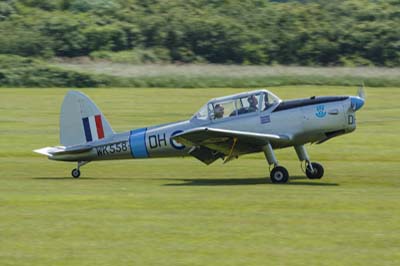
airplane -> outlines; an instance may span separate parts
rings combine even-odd
[[[320,144],[332,138],[352,132],[356,129],[356,112],[364,105],[365,99],[364,88],[360,87],[357,96],[313,96],[309,98],[282,100],[270,91],[262,89],[211,99],[204,105],[189,120],[135,129],[121,133],[115,133],[104,115],[89,97],[78,91],[69,91],[64,98],[60,115],[60,140],[61,146],[49,147],[34,150],[34,152],[45,155],[51,160],[77,162],[77,167],[72,170],[71,177],[80,178],[80,168],[89,162],[101,160],[126,159],[137,159],[191,156],[208,165],[219,159],[226,163],[243,155],[252,153],[263,152],[269,166],[271,183],[286,183],[289,179],[289,172],[278,161],[274,153],[275,149],[293,147],[302,165],[303,170],[309,179],[321,179],[325,171],[321,164],[311,161],[304,145],[308,143]]]

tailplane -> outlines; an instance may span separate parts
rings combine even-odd
[[[64,146],[69,146],[88,143],[89,142],[94,141],[108,137],[114,134],[114,132],[104,116],[95,104],[89,97],[82,93],[77,91],[69,91],[64,98],[64,100],[61,108],[60,121],[60,143]]]

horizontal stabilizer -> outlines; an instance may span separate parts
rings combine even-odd
[[[55,155],[68,154],[75,154],[90,151],[93,147],[89,145],[75,145],[77,146],[67,147],[67,148],[62,146],[52,147],[47,147],[35,150],[34,151],[34,152],[51,157],[51,156]]]
[[[43,148],[34,150],[32,150],[36,153],[48,156],[50,156],[50,158],[53,154],[64,150],[64,147],[45,147]]]

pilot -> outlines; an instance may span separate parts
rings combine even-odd
[[[258,110],[257,104],[258,106],[258,101],[255,95],[252,95],[247,98],[249,104],[248,111],[249,112],[254,112]]]
[[[217,103],[214,109],[214,112],[215,116],[214,114],[215,119],[218,119],[223,117],[224,113],[224,107],[222,105],[218,104]]]
[[[264,107],[263,111],[264,111],[270,108],[273,104],[270,104],[269,102],[268,95],[266,94],[264,94]]]

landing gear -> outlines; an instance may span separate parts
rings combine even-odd
[[[287,169],[281,166],[278,166],[274,167],[270,174],[270,176],[272,183],[286,183],[289,179],[289,175]]]
[[[324,173],[324,169],[321,164],[315,162],[311,162],[307,153],[303,145],[299,145],[301,146],[295,146],[295,149],[297,154],[300,161],[305,161],[305,172],[306,176],[310,179],[320,179],[323,177]]]
[[[274,167],[270,173],[271,183],[287,183],[289,179],[289,174],[286,168],[282,166],[280,166],[275,156],[271,145],[268,142],[263,148],[264,153],[267,161],[269,165]],[[319,179],[323,177],[324,173],[324,168],[320,164],[315,162],[311,162],[308,155],[306,150],[302,144],[298,146],[294,146],[298,157],[301,162],[305,162],[305,172],[306,176],[310,179]]]
[[[74,169],[73,169],[71,173],[72,177],[77,178],[81,177],[80,176],[80,170],[76,168]]]
[[[282,166],[279,165],[277,160],[275,156],[271,145],[269,143],[263,147],[263,150],[266,158],[269,165],[274,165],[274,167],[270,173],[270,178],[272,183],[277,183],[281,184],[283,183],[287,183],[289,179],[289,174],[287,170],[287,169]]]
[[[305,170],[306,176],[310,179],[320,179],[323,177],[324,173],[324,169],[321,164],[314,162],[307,164],[306,171]]]
[[[86,164],[90,162],[88,161],[78,161],[77,166],[77,168],[73,169],[71,173],[72,177],[75,178],[79,178],[81,173],[80,171],[80,167],[84,166]]]

